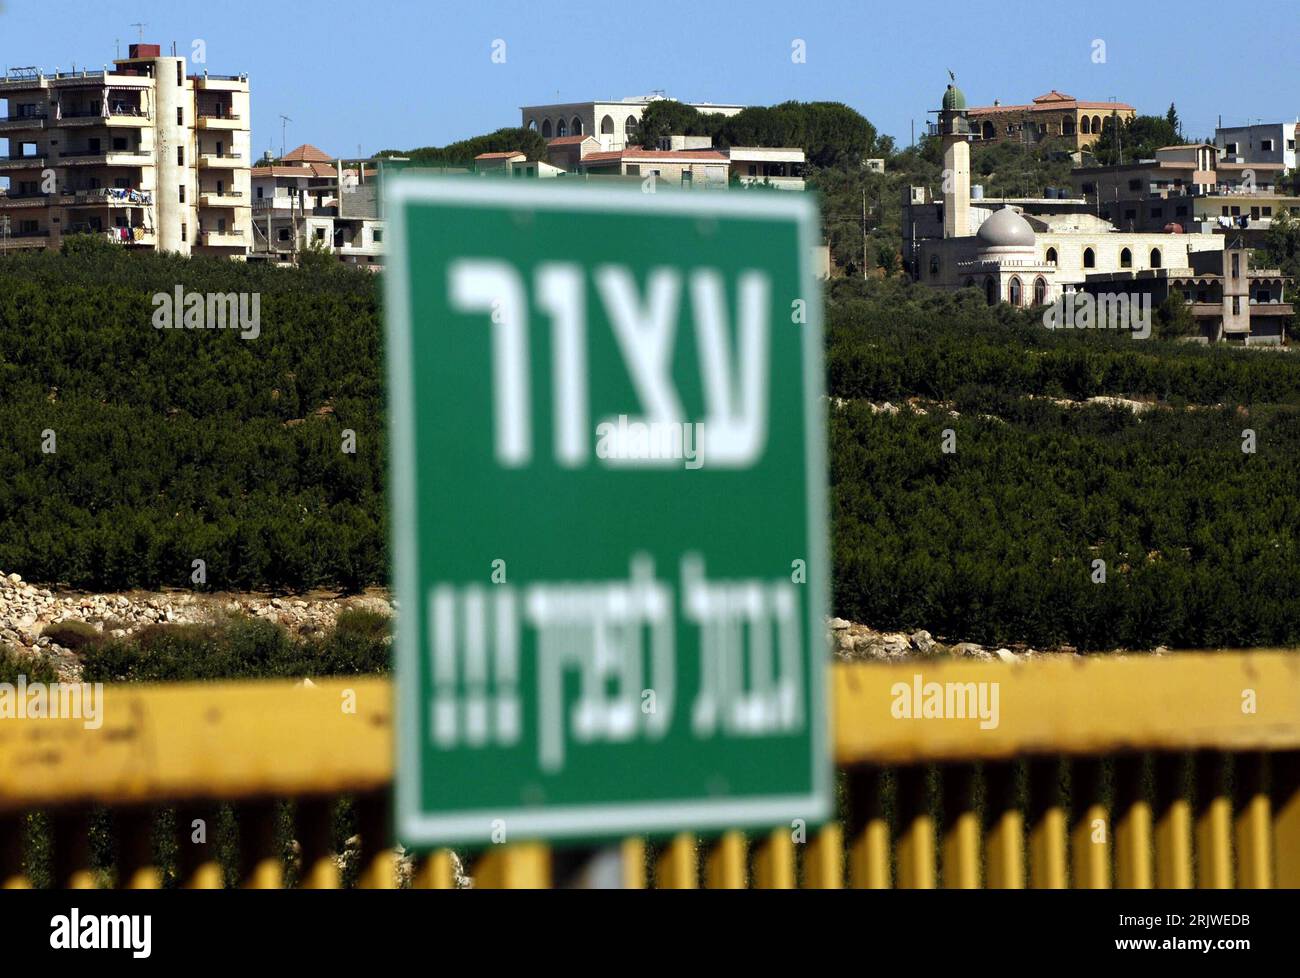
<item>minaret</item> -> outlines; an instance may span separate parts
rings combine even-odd
[[[969,218],[970,200],[970,156],[969,143],[970,131],[964,94],[951,82],[945,91],[939,116],[938,131],[942,140],[944,164],[942,192],[944,204],[944,238],[970,236]]]

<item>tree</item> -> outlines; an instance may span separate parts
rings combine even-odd
[[[404,151],[388,149],[380,151],[376,156],[385,157],[395,156],[409,158],[412,163],[471,167],[476,156],[483,153],[520,151],[532,161],[545,159],[547,152],[546,140],[533,130],[522,127],[505,127],[490,133],[451,143],[444,147],[423,147]]]
[[[1177,113],[1175,104],[1172,101],[1165,118],[1167,122],[1180,141],[1182,134],[1181,123]]]
[[[1180,137],[1174,125],[1167,116],[1138,116],[1126,121],[1119,120],[1117,113],[1113,112],[1104,119],[1101,137],[1092,145],[1092,152],[1099,165],[1113,165],[1122,162],[1153,158],[1157,149],[1179,142]]]

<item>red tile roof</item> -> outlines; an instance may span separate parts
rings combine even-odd
[[[330,162],[334,159],[327,153],[311,144],[303,144],[288,152],[282,157],[282,161],[299,162]]]
[[[1064,109],[1099,109],[1125,111],[1136,111],[1132,105],[1120,102],[1079,101],[1070,95],[1054,90],[1034,98],[1030,104],[1000,105],[973,107],[967,110],[969,114],[989,115],[1009,112],[1058,111]]]
[[[580,143],[588,139],[594,139],[594,137],[589,135],[581,134],[554,138],[548,141],[548,146],[561,145],[568,145]]]
[[[499,152],[490,152],[478,154],[474,160],[503,159],[509,159],[527,156],[522,151],[517,151]]]

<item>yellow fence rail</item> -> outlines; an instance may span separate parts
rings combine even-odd
[[[1256,651],[1051,660],[1013,665],[922,660],[893,665],[841,664],[833,669],[834,736],[841,818],[823,827],[781,826],[757,835],[729,832],[705,841],[687,834],[653,844],[631,838],[622,844],[623,884],[671,888],[908,887],[1300,887],[1300,654]],[[106,687],[102,727],[91,730],[80,719],[0,720],[0,888],[30,884],[23,841],[29,812],[46,812],[53,885],[86,888],[106,879],[92,869],[88,825],[98,805],[110,809],[115,840],[112,881],[123,888],[160,886],[156,809],[172,806],[177,834],[185,835],[221,801],[238,804],[237,879],[228,879],[212,845],[177,844],[176,870],[182,886],[283,886],[286,859],[277,842],[278,799],[293,799],[292,836],[298,886],[324,889],[340,886],[340,861],[331,841],[332,804],[342,794],[356,798],[355,877],[359,887],[452,887],[459,859],[449,851],[406,859],[389,842],[388,788],[393,772],[391,686],[386,679],[350,677],[307,684],[273,681]],[[479,855],[471,870],[475,886],[531,887],[551,884],[554,854],[543,844],[497,846]],[[954,703],[993,704],[982,716],[952,717]]]

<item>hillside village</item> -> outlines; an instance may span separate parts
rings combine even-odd
[[[186,59],[141,42],[101,71],[9,68],[0,82],[0,254],[59,248],[70,235],[91,234],[124,247],[291,265],[312,252],[351,266],[378,271],[384,256],[383,182],[407,168],[455,176],[631,185],[647,192],[818,192],[823,204],[824,239],[814,259],[823,277],[901,274],[939,290],[977,289],[991,302],[1034,308],[1086,296],[1117,296],[1158,307],[1172,299],[1186,308],[1185,333],[1204,342],[1283,346],[1296,314],[1286,295],[1296,271],[1300,221],[1294,121],[1222,127],[1193,140],[1182,132],[1173,105],[1166,115],[1145,115],[1125,101],[1080,98],[1054,89],[1023,101],[971,105],[954,81],[925,110],[936,116],[914,144],[902,150],[851,109],[834,103],[789,103],[769,109],[733,104],[676,102],[664,95],[521,106],[517,124],[443,148],[387,150],[366,158],[340,157],[309,143],[254,159],[248,74],[194,73]],[[817,115],[838,129],[833,153],[811,143]]]

